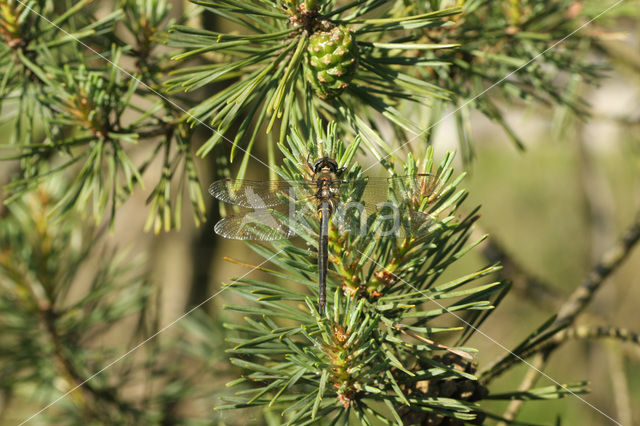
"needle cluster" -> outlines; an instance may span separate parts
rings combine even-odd
[[[44,421],[53,424],[85,424],[90,421],[105,424],[160,424],[159,419],[170,419],[171,406],[186,396],[188,391],[186,375],[178,375],[176,365],[171,362],[162,364],[158,360],[159,353],[173,351],[167,344],[161,352],[159,342],[152,342],[133,357],[126,358],[114,368],[107,368],[114,359],[157,330],[157,313],[154,309],[155,291],[145,277],[143,262],[125,250],[117,251],[104,247],[100,232],[90,226],[84,226],[77,215],[68,221],[53,221],[51,212],[64,192],[64,182],[55,178],[13,203],[0,219],[0,351],[2,402],[2,419],[14,423],[26,419],[48,403],[63,395],[67,396],[43,415]],[[147,390],[134,396],[126,390],[141,384]],[[23,409],[24,402],[30,399],[38,402]],[[11,420],[6,417],[7,408],[13,408]],[[111,341],[114,331],[118,337],[116,345]],[[151,387],[166,382],[172,386]],[[182,356],[173,352],[174,360]]]
[[[569,0],[496,2],[479,1],[396,1],[199,0],[181,16],[171,20],[168,0],[123,0],[97,13],[95,1],[1,0],[0,5],[0,90],[1,122],[12,128],[0,159],[21,162],[15,185],[9,186],[9,197],[28,191],[52,174],[67,172],[80,176],[59,211],[90,206],[95,220],[113,216],[135,188],[143,189],[140,181],[159,162],[163,171],[152,178],[147,229],[157,232],[180,228],[184,193],[190,199],[196,224],[203,223],[205,206],[192,155],[214,153],[216,158],[244,155],[235,177],[243,178],[257,145],[268,144],[269,166],[275,166],[275,143],[284,144],[291,127],[298,127],[305,138],[312,138],[311,124],[316,118],[339,123],[341,134],[361,137],[364,149],[382,162],[399,161],[409,146],[396,147],[412,139],[415,146],[431,140],[431,129],[453,108],[464,160],[471,158],[470,116],[477,109],[502,126],[520,147],[518,135],[504,120],[498,95],[475,97],[493,85],[499,86],[502,100],[534,100],[554,106],[566,106],[584,116],[583,104],[571,89],[577,79],[595,81],[599,69],[576,53],[587,48],[592,38],[582,30],[541,56],[541,52],[577,28],[583,18],[576,3]],[[194,143],[195,127],[208,127],[205,140]],[[58,102],[62,92],[78,98],[62,109]],[[218,164],[221,176],[230,172],[228,164]],[[85,85],[92,93],[71,93]]]
[[[434,98],[448,98],[447,92],[429,80],[417,79],[406,73],[410,52],[453,49],[457,44],[415,43],[419,30],[432,26],[443,26],[451,16],[460,13],[459,7],[446,7],[419,14],[412,13],[406,8],[390,7],[396,2],[386,1],[369,2],[353,1],[340,6],[331,1],[304,2],[278,1],[232,1],[203,0],[194,2],[241,30],[227,33],[180,26],[172,27],[168,45],[184,49],[183,53],[173,56],[177,60],[200,59],[198,66],[182,66],[167,83],[173,92],[192,91],[220,82],[228,82],[225,88],[206,98],[189,111],[189,122],[206,121],[217,130],[198,151],[202,156],[211,151],[233,127],[238,126],[233,142],[232,157],[238,146],[249,153],[260,130],[270,132],[280,121],[279,143],[284,143],[290,126],[311,122],[313,116],[337,121],[347,131],[364,133],[370,114],[377,112],[395,126],[416,133],[418,126],[397,110],[397,104],[403,100],[427,105]],[[442,62],[431,64],[426,61],[424,66],[442,66]]]
[[[437,167],[430,150],[421,162],[409,160],[402,173],[428,172],[433,178],[433,183],[409,201],[418,212],[433,218],[426,229],[400,236],[375,236],[374,232],[338,233],[334,223],[329,248],[330,269],[327,280],[327,306],[324,315],[316,311],[315,250],[306,251],[286,240],[267,246],[252,244],[253,251],[277,266],[278,270],[264,269],[274,280],[241,279],[228,284],[229,291],[238,294],[252,304],[228,305],[227,310],[244,314],[244,322],[226,325],[232,333],[231,362],[243,371],[241,378],[229,384],[241,388],[235,395],[223,398],[229,403],[216,409],[223,410],[260,406],[280,412],[289,424],[308,423],[322,418],[332,424],[347,424],[356,420],[363,424],[404,424],[408,421],[436,421],[481,423],[490,413],[478,403],[489,395],[475,374],[474,356],[477,350],[464,345],[507,292],[509,283],[489,280],[500,267],[492,265],[462,276],[442,279],[447,270],[480,242],[470,240],[470,229],[477,217],[475,209],[471,214],[460,215],[459,211],[467,192],[458,188],[463,177],[453,178],[452,155],[447,155]],[[335,125],[319,136],[324,152],[346,167],[346,179],[362,176],[361,168],[350,162],[359,141],[345,147],[337,138]],[[283,176],[301,174],[299,158],[318,153],[295,132],[283,149],[285,157]],[[315,246],[319,229],[318,221],[309,219],[308,229],[299,236]],[[300,285],[307,288],[311,295],[300,292]],[[569,389],[583,391],[581,384]],[[451,317],[461,326],[451,326]],[[554,389],[558,396],[566,390]],[[438,342],[447,340],[451,347]]]
[[[196,224],[204,221],[204,202],[190,147],[191,130],[179,121],[180,107],[165,96],[161,80],[171,67],[168,56],[157,51],[170,22],[168,2],[164,0],[126,0],[111,13],[97,17],[91,1],[54,3],[50,1],[1,0],[0,5],[0,103],[3,123],[12,128],[3,144],[0,160],[19,162],[19,169],[8,189],[10,202],[55,175],[69,173],[76,176],[54,211],[58,216],[76,208],[88,212],[100,223],[106,215],[112,222],[119,207],[137,187],[144,190],[142,177],[159,162],[162,166],[160,177],[152,186],[149,202],[151,206],[146,228],[157,232],[180,228],[183,192],[191,199]],[[117,31],[116,23],[124,23],[125,31]]]

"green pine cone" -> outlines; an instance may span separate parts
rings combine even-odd
[[[355,75],[357,64],[357,47],[353,33],[343,26],[339,25],[329,31],[313,33],[310,37],[307,52],[307,64],[306,68],[307,78],[318,95],[323,98],[331,98],[341,94]]]

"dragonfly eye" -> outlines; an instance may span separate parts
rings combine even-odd
[[[324,164],[325,159],[323,158],[314,162],[313,169],[315,173],[318,173],[322,167],[323,162]]]
[[[327,157],[322,157],[324,158],[319,159],[315,162],[313,167],[314,169],[314,173],[318,173],[324,168],[328,168],[330,172],[335,173],[336,173],[338,169],[338,165],[336,161],[331,158]]]

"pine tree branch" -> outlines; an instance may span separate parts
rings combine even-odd
[[[551,335],[540,333],[538,340],[534,337],[525,350],[520,351],[517,357],[510,354],[486,370],[490,373],[482,376],[482,382],[485,384],[506,370],[503,364],[515,365],[513,358],[525,358],[530,347],[537,356],[518,389],[525,391],[533,387],[545,368],[551,355],[559,346],[563,342],[572,337],[614,337],[638,343],[638,334],[613,328],[575,328],[570,333],[567,329],[574,321],[578,314],[584,310],[606,278],[616,269],[629,254],[640,238],[640,212],[638,212],[633,223],[615,246],[605,253],[581,286],[576,289],[565,303],[560,307],[558,315],[546,329],[556,329],[556,333]],[[522,401],[512,401],[509,405],[503,416],[506,420],[514,420],[522,406]]]
[[[557,349],[563,344],[571,340],[591,340],[596,339],[609,338],[625,342],[630,342],[640,346],[640,335],[627,329],[610,326],[577,326],[562,330],[557,333],[549,340],[544,342],[522,354],[520,358],[525,359],[536,356],[532,363],[533,367],[529,369],[521,384],[519,389],[523,391],[527,391],[533,387],[540,375],[540,371],[544,370],[548,362],[551,353]],[[522,407],[523,401],[512,401],[503,415],[505,419],[512,421]],[[498,374],[515,365],[520,364],[521,360],[513,358]],[[508,424],[502,422],[498,425],[505,426]]]
[[[569,327],[573,322],[578,314],[582,312],[604,280],[616,269],[629,254],[631,250],[640,238],[640,211],[633,223],[617,244],[603,255],[601,259],[584,281],[581,286],[577,288],[565,303],[560,307],[558,316],[552,318],[539,330],[524,340],[525,343],[518,347],[516,354],[510,353],[485,368],[481,376],[483,383],[487,384],[497,376],[506,370],[501,368],[503,363],[511,362],[511,358],[516,358],[529,349],[545,342],[563,329]],[[550,352],[555,348],[551,347]]]
[[[53,357],[56,363],[59,374],[66,379],[70,388],[78,387],[83,397],[74,398],[92,417],[101,416],[100,412],[94,404],[89,403],[84,397],[89,396],[95,400],[105,402],[113,406],[121,413],[140,414],[139,410],[130,404],[117,398],[115,394],[115,389],[110,390],[97,388],[91,383],[78,371],[65,348],[61,334],[56,323],[58,315],[54,308],[56,297],[54,291],[59,286],[51,282],[51,278],[46,271],[35,271],[37,283],[30,279],[28,275],[17,269],[12,268],[14,275],[28,292],[32,307],[53,346]],[[46,247],[48,237],[45,233],[41,238],[43,246],[42,253],[48,253]],[[37,265],[45,265],[47,254]]]
[[[103,415],[94,404],[88,402],[87,397],[91,397],[96,401],[106,402],[122,413],[140,414],[140,410],[128,403],[117,398],[114,394],[115,390],[99,389],[94,387],[75,367],[65,348],[61,334],[56,324],[58,316],[54,308],[54,302],[50,291],[53,287],[46,281],[41,281],[43,277],[47,281],[48,276],[44,276],[42,272],[38,271],[34,274],[38,277],[38,283],[34,282],[26,273],[18,268],[13,267],[8,263],[3,263],[5,270],[16,282],[21,283],[28,296],[30,310],[37,318],[53,347],[53,356],[58,374],[68,382],[69,388],[79,387],[79,393],[73,392],[72,397],[93,417]],[[42,237],[43,241],[47,241],[47,237]]]
[[[545,368],[548,358],[541,352],[532,363],[530,368],[521,383],[518,389],[522,392],[525,392],[533,388],[540,374],[539,372]],[[496,426],[506,426],[515,419],[524,402],[523,400],[512,400],[509,404],[502,417],[508,421],[509,423],[502,421]]]
[[[571,340],[588,340],[609,338],[625,342],[633,343],[640,346],[640,334],[626,329],[613,326],[575,326],[560,331],[547,340],[529,348],[518,356],[521,358],[511,358],[500,366],[500,368],[492,372],[495,378],[509,369],[521,363],[521,359],[527,359],[537,354],[544,353],[549,353]]]
[[[572,324],[578,314],[582,312],[592,299],[595,293],[600,287],[604,283],[605,279],[613,273],[629,255],[637,242],[640,240],[640,212],[638,212],[632,224],[616,245],[607,251],[582,284],[571,294],[569,298],[561,307],[555,320],[553,325],[564,328]]]
[[[141,131],[137,132],[138,139],[147,139],[152,138],[163,135],[167,136],[174,132],[179,124],[178,120],[172,120],[159,125],[148,130]]]
[[[116,395],[116,390],[98,389],[81,374],[75,367],[72,361],[67,354],[58,329],[56,325],[56,321],[57,315],[50,302],[45,303],[38,303],[39,312],[38,312],[40,320],[47,332],[54,348],[54,358],[57,362],[58,368],[62,376],[67,378],[70,382],[69,387],[74,388],[79,386],[79,390],[86,396],[91,396],[96,400],[105,402],[113,406],[121,413],[125,413],[140,414],[140,411],[132,405],[120,399]],[[88,404],[84,397],[81,401],[84,408],[94,416],[101,416],[100,412],[96,410],[96,406]]]

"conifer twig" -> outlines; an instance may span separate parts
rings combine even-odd
[[[64,346],[55,323],[56,315],[55,311],[50,303],[38,304],[39,310],[40,318],[53,344],[54,350],[54,357],[62,374],[71,380],[70,386],[75,387],[79,387],[83,394],[90,394],[94,399],[108,403],[116,408],[122,413],[139,413],[139,410],[130,404],[118,398],[115,393],[115,388],[112,392],[106,389],[101,389],[95,388],[92,384],[87,382],[85,377],[76,369],[72,361],[66,356]],[[94,407],[91,406],[82,398],[84,408],[90,413],[96,415]]]
[[[640,346],[640,335],[627,329],[609,326],[577,326],[562,330],[557,333],[550,339],[527,351],[520,356],[523,360],[535,355],[536,357],[532,363],[536,368],[529,369],[519,388],[522,391],[526,391],[532,388],[535,384],[540,375],[539,371],[545,368],[551,353],[561,345],[572,339],[589,340],[600,338],[610,338],[624,342],[630,342]],[[514,420],[522,405],[523,400],[514,400],[509,405],[503,416],[504,419],[510,420]],[[519,359],[513,358],[498,371],[495,373],[499,374],[503,371],[520,362]],[[500,423],[499,426],[505,426],[507,423]]]
[[[607,251],[582,284],[571,294],[569,298],[561,307],[558,311],[558,315],[553,324],[562,328],[567,327],[572,324],[578,314],[584,310],[604,281],[628,256],[635,245],[640,239],[640,212],[638,212],[635,217],[634,221],[627,231],[614,247]]]
[[[545,368],[548,358],[544,353],[540,353],[531,363],[531,367],[523,379],[518,389],[522,392],[525,392],[532,389],[540,375],[540,372]],[[504,420],[511,421],[515,419],[524,401],[522,400],[512,400],[509,404],[502,417]],[[506,426],[508,422],[500,421],[497,426]]]
[[[559,308],[557,317],[546,326],[545,330],[555,329],[556,333],[550,334],[537,331],[537,336],[530,336],[528,343],[521,348],[521,352],[525,352],[549,339],[562,330],[570,326],[580,312],[584,309],[606,277],[610,275],[622,262],[628,255],[635,244],[640,238],[640,211],[636,216],[634,222],[617,244],[603,255],[601,259],[584,281],[581,286],[577,288],[565,303]],[[487,383],[504,371],[501,364],[508,362],[513,355],[509,354],[486,368],[482,378],[483,382]]]
[[[531,345],[550,343],[544,349],[539,351],[534,364],[536,369],[530,369],[520,385],[520,390],[525,391],[532,388],[541,374],[541,371],[545,368],[552,353],[560,345],[555,342],[556,337],[574,322],[577,315],[583,311],[606,278],[616,269],[629,254],[640,238],[640,212],[638,212],[633,223],[617,244],[605,253],[581,285],[571,294],[569,298],[560,308],[557,316],[550,326],[557,329],[559,332],[541,342],[532,341]],[[522,401],[513,401],[509,405],[503,416],[506,420],[514,420],[522,405]],[[490,376],[483,377],[485,383],[492,378],[496,377],[498,369],[491,369]],[[510,362],[505,357],[496,366],[504,362]],[[636,341],[637,337],[630,339]]]
[[[531,347],[518,356],[523,359],[529,358],[539,353],[550,352],[556,349],[563,344],[571,340],[587,340],[609,338],[624,342],[629,342],[640,346],[640,335],[637,333],[624,328],[620,328],[612,326],[575,326],[560,331],[551,338],[536,345]],[[492,376],[498,376],[503,372],[516,365],[522,361],[515,357],[507,361],[492,373]]]

